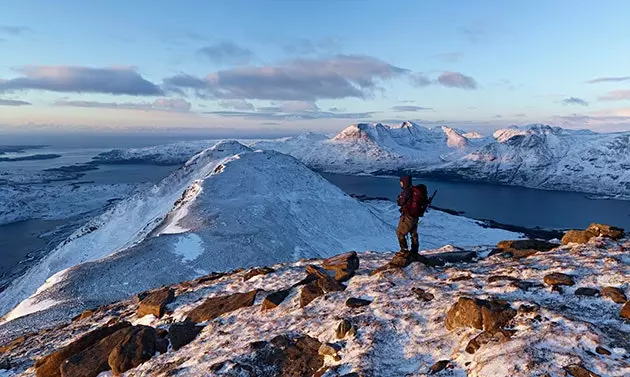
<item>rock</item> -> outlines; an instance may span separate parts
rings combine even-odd
[[[565,234],[562,239],[562,244],[565,245],[572,243],[583,244],[589,242],[590,239],[599,235],[590,231],[572,230],[568,230]]]
[[[548,251],[558,246],[557,244],[551,243],[546,241],[531,239],[527,239],[525,240],[508,240],[502,241],[497,244],[497,248],[506,251],[511,249],[514,250],[525,250],[532,249],[538,251]]]
[[[564,292],[562,286],[558,285],[552,285],[551,287],[551,291],[554,292],[561,294]]]
[[[14,339],[6,345],[4,346],[0,346],[0,353],[6,353],[10,352],[25,342],[28,337],[27,335],[22,335]]]
[[[535,282],[527,281],[522,281],[518,280],[520,281],[515,281],[510,283],[510,286],[526,291],[532,288],[536,288],[543,287],[543,285]]]
[[[597,236],[601,236],[609,238],[616,240],[623,238],[625,236],[624,229],[617,227],[603,224],[591,223],[587,229],[588,231],[597,235]]]
[[[286,289],[271,293],[265,297],[263,301],[261,306],[261,310],[268,310],[273,309],[280,305],[286,298],[290,293],[292,289]]]
[[[189,321],[183,321],[185,322],[175,323],[170,326],[168,336],[173,349],[176,351],[193,341],[202,330],[204,326],[198,326],[194,323]]]
[[[109,366],[116,376],[140,365],[151,358],[156,352],[165,353],[168,344],[162,339],[158,338],[157,334],[154,328],[146,326],[137,326],[117,345],[113,349],[109,355],[108,360]]]
[[[340,361],[341,357],[337,354],[340,349],[338,345],[330,343],[322,343],[318,350],[319,355],[332,357],[335,361]]]
[[[156,328],[156,332],[158,336],[158,337],[162,338],[166,338],[168,335],[168,331],[166,329],[162,328]]]
[[[165,287],[160,289],[150,292],[142,298],[138,307],[137,314],[138,318],[148,315],[153,315],[158,318],[163,317],[165,306],[174,300],[174,293],[173,288]]]
[[[122,329],[128,328],[132,325],[127,322],[119,322],[112,326],[100,328],[87,333],[71,343],[40,359],[35,362],[36,373],[37,377],[56,377],[61,376],[60,369],[61,364],[71,356],[79,353],[97,343],[101,340]]]
[[[92,345],[71,356],[60,365],[61,377],[76,377],[80,376],[91,377],[95,377],[102,372],[110,370],[108,362],[109,356],[115,347],[124,340],[127,336],[135,331],[136,326],[123,328],[104,338]]]
[[[318,297],[323,296],[324,292],[318,285],[316,281],[310,283],[306,285],[301,289],[300,296],[300,307],[303,308]]]
[[[418,299],[427,302],[431,301],[434,299],[434,295],[432,293],[428,292],[420,288],[415,287],[411,289],[413,290],[412,291]]]
[[[508,303],[503,301],[493,301],[469,298],[467,297],[460,297],[447,313],[445,322],[447,330],[450,330],[461,327],[470,327],[489,331],[502,328],[516,315],[516,310],[512,309]]]
[[[519,308],[518,307],[518,312],[523,313],[533,313],[538,311],[539,310],[539,306],[536,304],[521,304]]]
[[[583,366],[577,364],[573,364],[571,365],[566,366],[563,368],[568,374],[569,375],[575,377],[601,377],[601,376],[584,368]]]
[[[256,298],[257,290],[243,293],[237,293],[225,296],[211,297],[207,299],[200,305],[188,312],[186,318],[191,321],[198,323],[214,319],[223,314],[245,307],[252,306]]]
[[[346,335],[352,328],[353,326],[351,322],[345,319],[341,321],[340,322],[336,329],[336,335],[337,339],[343,339]]]
[[[560,285],[571,286],[575,284],[572,276],[566,274],[554,272],[543,277],[544,283],[554,286]]]
[[[78,321],[90,318],[98,311],[96,310],[89,309],[85,310],[80,314],[76,316],[72,319],[72,322]]]
[[[11,366],[10,359],[7,357],[3,358],[0,358],[0,370],[7,370],[11,369]]]
[[[275,271],[274,269],[267,267],[260,267],[251,269],[246,273],[245,273],[243,277],[243,281],[247,281],[256,276],[262,275],[266,275]]]
[[[501,329],[496,329],[489,331],[485,331],[473,338],[468,344],[465,349],[466,353],[473,354],[478,350],[484,345],[491,342],[495,342],[502,343],[508,341],[515,332]]]
[[[357,308],[365,306],[370,305],[372,301],[358,298],[350,297],[352,298],[348,298],[345,304],[349,307],[352,308]]]
[[[339,281],[339,282],[347,280],[354,276],[355,272],[359,267],[360,262],[357,253],[354,251],[334,256],[330,258],[325,259],[322,264],[322,267],[327,270],[335,271],[335,280]]]
[[[622,307],[621,311],[620,312],[620,316],[625,319],[630,320],[630,302],[626,302]]]
[[[493,283],[499,281],[505,281],[516,282],[520,280],[517,278],[505,275],[492,275],[487,278],[488,283]]]
[[[611,352],[605,348],[600,346],[597,346],[595,350],[598,354],[607,355],[611,355]]]
[[[468,275],[459,275],[461,276],[457,276],[450,279],[452,282],[467,281],[472,280],[472,276]]]
[[[450,362],[450,360],[440,360],[433,364],[429,369],[428,374],[432,375],[437,373],[441,371],[447,367]]]
[[[600,294],[599,290],[595,288],[584,287],[580,287],[582,288],[578,288],[575,292],[575,295],[582,296],[596,296]]]
[[[314,278],[314,280],[303,287],[300,294],[300,307],[304,307],[316,298],[324,294],[325,293],[345,290],[345,286],[340,283],[327,274],[326,271],[316,266],[310,265],[306,269],[308,274]]]
[[[615,287],[606,287],[602,289],[601,295],[604,297],[610,298],[613,302],[621,304],[625,303],[627,300],[627,298],[623,290],[619,288]]]
[[[515,259],[522,259],[533,255],[538,253],[539,251],[540,250],[531,249],[527,249],[521,250],[513,249],[506,252],[507,255]]]

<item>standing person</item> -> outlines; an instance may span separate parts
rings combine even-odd
[[[428,204],[428,198],[426,186],[422,185],[413,186],[411,176],[404,176],[400,178],[400,184],[402,191],[398,197],[397,203],[400,208],[401,214],[397,229],[397,235],[401,251],[417,255],[419,250],[419,239],[417,231],[419,219],[424,213]],[[411,249],[408,248],[407,237],[409,233],[411,237]]]

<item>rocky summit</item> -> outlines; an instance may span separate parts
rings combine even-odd
[[[317,376],[321,377],[362,376],[620,376],[630,375],[630,305],[627,301],[630,239],[599,234],[581,242],[564,245],[523,240],[501,242],[496,249],[480,247],[468,251],[449,247],[422,252],[420,257],[402,259],[398,254],[370,252],[349,252],[326,259],[312,259],[210,275],[150,291],[104,306],[96,307],[56,327],[16,337],[2,337],[0,345],[0,376],[113,376]],[[538,250],[526,259],[510,254],[516,250]]]

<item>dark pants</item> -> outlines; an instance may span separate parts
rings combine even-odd
[[[397,235],[399,243],[401,250],[409,250],[414,253],[417,253],[419,249],[419,239],[417,231],[419,218],[415,218],[408,215],[401,215],[398,225],[397,230]],[[407,241],[406,237],[407,233],[411,235],[411,249],[408,249]]]

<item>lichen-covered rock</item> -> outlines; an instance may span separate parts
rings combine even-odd
[[[475,299],[467,297],[460,297],[459,299],[447,313],[445,322],[447,330],[450,330],[461,327],[469,327],[489,331],[502,328],[516,315],[516,311],[507,302],[501,301]]]
[[[584,244],[589,242],[591,238],[595,237],[599,235],[594,232],[590,231],[576,230],[570,230],[565,233],[562,239],[562,245],[566,245],[571,243]]]

